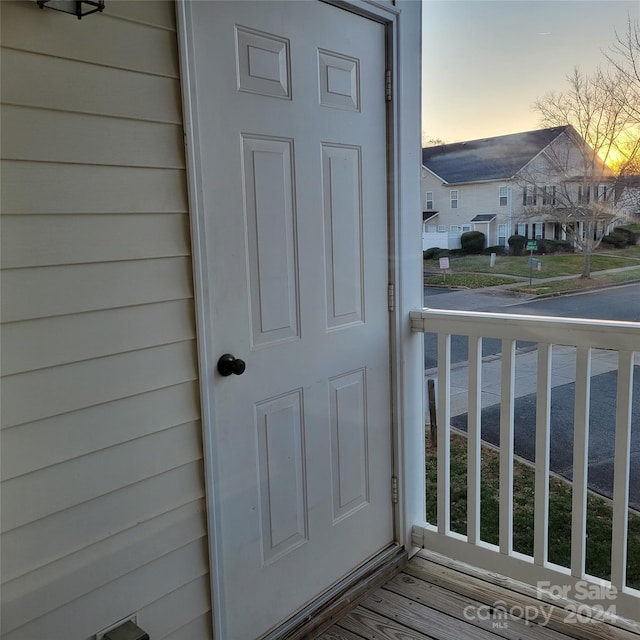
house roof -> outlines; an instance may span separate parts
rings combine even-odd
[[[423,222],[430,220],[435,217],[438,216],[438,211],[423,211]]]
[[[480,223],[484,222],[487,223],[492,222],[497,217],[496,214],[479,214],[470,220],[472,221],[470,222],[475,222]]]
[[[449,184],[494,180],[509,179],[515,175],[542,150],[570,127],[567,125],[469,141],[423,148],[422,153],[422,162],[425,167]]]

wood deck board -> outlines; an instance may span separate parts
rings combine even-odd
[[[527,601],[542,608],[545,604],[536,599],[493,587],[476,577],[465,575],[463,579],[448,574],[452,571],[446,567],[433,565],[423,558],[414,557],[401,573],[397,574],[321,635],[318,640],[570,640],[577,638],[588,640],[594,638],[624,640],[640,640],[639,636],[617,629],[615,634],[608,625],[580,625],[581,629],[573,629],[573,625],[565,625],[561,630],[552,628],[559,614],[556,610],[550,622],[552,626],[547,626],[541,615],[535,623],[510,614],[506,610],[518,612]],[[493,614],[494,607],[502,605],[505,609],[500,615]],[[482,615],[476,615],[480,606]]]
[[[466,608],[468,616],[483,606],[481,602],[458,594],[450,590],[416,578],[408,574],[400,574],[386,584],[384,588],[398,594],[403,595],[418,603],[423,603],[447,616],[468,622],[464,613]],[[511,615],[506,615],[504,620],[508,625],[499,627],[493,626],[493,620],[475,619],[472,624],[479,629],[483,629],[489,632],[490,637],[500,636],[509,640],[569,640],[569,636],[539,624],[529,623]],[[477,638],[484,637],[477,634]]]
[[[346,629],[360,635],[360,637],[370,640],[427,640],[434,639],[436,636],[428,636],[413,630],[385,616],[369,610],[362,606],[358,606],[337,624],[340,628]]]
[[[476,627],[468,622],[448,615],[433,608],[387,590],[381,589],[362,603],[362,607],[394,620],[403,625],[428,637],[435,637],[441,640],[495,640],[495,636],[489,632]]]

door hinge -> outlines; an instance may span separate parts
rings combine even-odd
[[[390,68],[385,71],[385,99],[387,102],[392,101],[392,72]]]
[[[398,479],[396,476],[392,476],[391,481],[391,492],[392,504],[398,504]]]
[[[395,312],[395,287],[394,283],[388,283],[388,312]]]

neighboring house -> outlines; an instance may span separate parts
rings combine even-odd
[[[247,640],[261,636],[309,604],[303,615],[318,613],[327,587],[346,588],[364,562],[381,564],[410,544],[411,525],[420,519],[420,480],[425,471],[415,441],[422,433],[422,337],[407,330],[408,310],[421,305],[419,245],[414,216],[418,203],[420,3],[400,1],[314,2],[240,2],[106,1],[105,10],[80,19],[29,1],[2,1],[2,229],[1,640],[94,640],[97,633],[130,616],[155,640]],[[216,365],[225,353],[235,354],[230,370],[242,375],[221,376]],[[391,475],[397,479],[400,507],[391,500]],[[392,313],[387,300],[390,281],[398,296]],[[385,70],[393,92],[385,96]]]
[[[636,174],[632,174],[630,175],[626,175],[620,180],[622,187],[622,198],[626,211],[632,220],[637,223],[640,219],[640,175]]]
[[[509,235],[518,234],[531,239],[567,239],[562,225],[545,217],[544,212],[563,206],[561,195],[568,183],[576,199],[583,197],[588,201],[592,190],[601,199],[615,175],[597,159],[593,163],[595,176],[587,176],[581,166],[584,156],[591,162],[594,154],[571,126],[564,126],[431,147],[423,148],[421,191],[423,214],[423,248],[435,246],[453,248],[459,247],[459,236],[466,231],[477,230],[485,233],[487,246],[506,246]]]

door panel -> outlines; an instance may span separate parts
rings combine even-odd
[[[219,499],[216,509],[217,532],[216,563],[223,587],[217,614],[226,639],[258,638],[392,542],[390,366],[389,350],[385,101],[384,96],[385,41],[384,26],[321,2],[254,2],[192,2],[194,94],[198,119],[203,217],[202,238],[212,289],[207,303],[215,359],[228,352],[247,361],[244,375],[224,377],[212,372],[206,382],[214,391],[214,420],[210,428],[214,450],[213,475]]]

